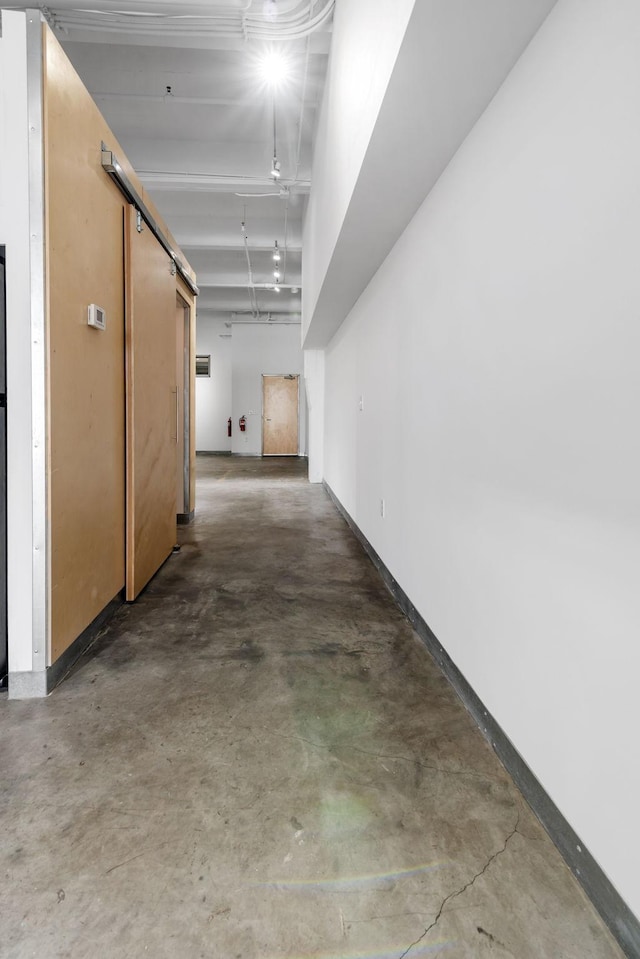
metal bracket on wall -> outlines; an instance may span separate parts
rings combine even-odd
[[[144,221],[175,264],[176,269],[192,293],[197,296],[200,291],[172,247],[169,241],[156,222],[153,216],[122,168],[115,155],[102,142],[101,147],[101,162],[104,169],[112,178],[128,202],[136,208],[138,217],[138,230],[141,230],[141,221]]]

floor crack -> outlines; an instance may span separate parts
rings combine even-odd
[[[404,950],[399,957],[399,959],[405,959],[412,949],[424,940],[428,934],[438,923],[447,904],[460,896],[475,883],[478,879],[484,875],[493,862],[503,854],[512,838],[519,832],[518,828],[520,820],[520,812],[518,811],[516,822],[514,826],[505,839],[502,847],[490,856],[481,870],[474,875],[463,887],[447,895],[442,902],[435,917],[419,937]]]

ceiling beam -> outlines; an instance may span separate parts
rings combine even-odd
[[[310,180],[290,180],[284,179],[275,184],[272,178],[267,177],[218,174],[194,174],[163,171],[143,171],[137,171],[138,177],[144,185],[155,190],[164,190],[177,191],[182,190],[226,193],[240,190],[255,195],[268,191],[285,199],[291,193],[305,195],[310,192]]]
[[[93,100],[120,100],[148,102],[167,102],[185,105],[202,105],[230,107],[255,107],[257,101],[263,100],[270,106],[272,97],[270,91],[262,92],[258,91],[255,96],[238,98],[224,97],[177,96],[172,93],[160,94],[142,94],[118,92],[92,92]],[[317,100],[305,100],[304,110],[314,110],[318,108],[319,104]]]
[[[185,253],[190,250],[195,251],[203,251],[239,253],[244,254],[245,248],[242,243],[233,245],[222,243],[218,243],[214,240],[201,241],[179,242],[181,250]],[[250,244],[250,249],[251,253],[258,252],[263,252],[268,253],[273,251],[273,244],[267,245],[258,245]],[[300,243],[294,246],[287,245],[287,255],[292,254],[301,254],[302,251]],[[281,251],[284,253],[284,246]]]

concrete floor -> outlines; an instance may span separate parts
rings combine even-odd
[[[198,511],[195,524],[181,533],[183,543],[134,606],[123,607],[94,647],[47,701],[1,701],[0,955],[11,959],[61,957],[223,959],[482,957],[533,959],[621,959],[618,948],[547,837],[402,616],[322,488],[308,485],[299,461],[200,457]]]

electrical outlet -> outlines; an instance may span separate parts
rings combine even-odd
[[[385,518],[386,513],[386,509],[385,500],[383,497],[380,501],[380,514],[382,518]]]

